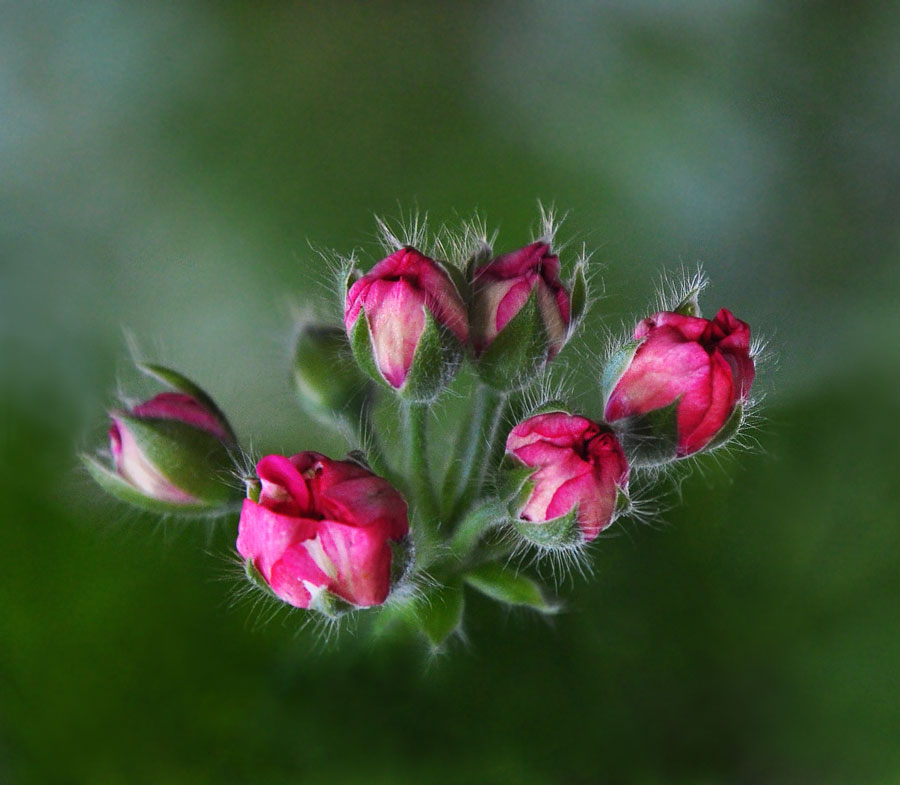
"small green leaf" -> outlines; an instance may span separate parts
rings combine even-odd
[[[511,569],[496,563],[489,563],[471,570],[464,575],[465,582],[481,593],[501,603],[531,607],[543,613],[554,613],[558,610],[557,606],[547,601],[539,585],[532,579]]]
[[[460,628],[464,609],[464,599],[461,585],[449,585],[439,587],[429,593],[416,605],[416,617],[420,628],[434,647],[438,648],[452,635]]]

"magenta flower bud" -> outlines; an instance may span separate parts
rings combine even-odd
[[[513,492],[510,507],[516,530],[529,541],[546,548],[573,546],[590,541],[611,524],[619,511],[628,505],[627,492],[629,469],[625,454],[612,430],[585,417],[559,411],[535,415],[516,425],[508,436],[501,484]]]
[[[393,578],[408,566],[399,550],[391,545],[405,544],[409,530],[406,501],[387,481],[351,461],[335,461],[313,451],[290,456],[266,455],[256,466],[261,486],[258,500],[245,499],[240,519],[236,548],[246,561],[248,576],[261,583],[282,601],[299,608],[311,608],[334,616],[347,606],[364,607],[382,604],[388,596]]]
[[[145,373],[176,388],[177,392],[164,392],[130,409],[118,409],[110,412],[111,424],[109,436],[114,469],[109,469],[94,458],[84,457],[87,468],[103,488],[120,499],[151,510],[178,513],[204,512],[224,510],[236,495],[233,479],[235,466],[232,454],[238,444],[226,418],[205,392],[181,375],[161,366],[138,366]]]
[[[469,332],[465,306],[449,275],[441,265],[412,248],[405,246],[381,261],[368,273],[351,285],[347,293],[344,322],[354,354],[362,368],[376,380],[387,384],[412,400],[430,400],[452,377],[458,367]]]
[[[635,341],[623,348],[607,370],[604,386],[607,392],[605,415],[610,422],[624,420],[625,430],[632,428],[637,435],[636,445],[658,443],[650,462],[687,456],[722,443],[735,433],[741,421],[755,373],[750,344],[750,327],[726,309],[721,309],[713,320],[672,312],[660,312],[640,322],[634,333]]]
[[[473,345],[480,374],[485,381],[501,389],[517,385],[532,377],[535,371],[558,354],[568,338],[572,318],[570,296],[559,277],[560,267],[559,259],[546,242],[535,242],[521,249],[499,256],[476,270],[474,275],[472,319]],[[579,268],[579,281],[583,287],[583,277]]]

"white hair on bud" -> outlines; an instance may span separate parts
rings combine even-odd
[[[428,214],[419,212],[418,208],[411,208],[405,215],[402,207],[398,206],[398,218],[392,219],[378,215],[374,216],[378,229],[380,242],[386,253],[390,254],[404,247],[411,246],[424,253],[429,244]]]
[[[660,276],[656,294],[656,311],[674,311],[679,305],[687,300],[696,298],[704,291],[709,284],[709,279],[699,262],[691,272],[683,264],[678,273],[663,271]]]
[[[540,216],[538,232],[534,237],[534,242],[545,242],[550,245],[554,252],[557,253],[565,247],[565,243],[557,245],[558,238],[557,236],[560,228],[568,216],[568,211],[559,216],[554,203],[546,206],[538,199],[538,208]]]
[[[476,212],[469,218],[462,220],[457,228],[444,223],[435,235],[433,243],[434,256],[464,271],[470,259],[477,255],[491,256],[499,232],[498,228],[488,231],[486,219]]]

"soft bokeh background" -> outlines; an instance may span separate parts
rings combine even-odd
[[[5,501],[0,559],[0,782],[11,783],[782,783],[900,782],[900,489],[897,454],[900,366],[900,6],[890,3],[586,2],[561,3],[2,3],[0,17],[0,483]],[[565,613],[548,622],[471,599],[466,644],[433,661],[414,640],[373,645],[357,636],[325,647],[290,618],[263,624],[245,605],[231,605],[230,522],[217,529],[157,523],[105,501],[76,466],[76,450],[103,442],[103,410],[129,375],[125,331],[135,334],[143,354],[186,371],[211,390],[255,450],[343,449],[341,442],[299,415],[286,374],[292,305],[324,296],[326,275],[309,242],[346,251],[373,241],[373,215],[418,205],[439,221],[481,209],[507,249],[528,239],[539,198],[571,211],[565,231],[596,249],[607,291],[583,340],[642,313],[660,272],[702,261],[713,280],[706,310],[726,304],[772,339],[777,358],[760,380],[768,395],[759,451],[691,476],[682,500],[655,528],[630,525],[595,549],[595,580],[574,582]]]

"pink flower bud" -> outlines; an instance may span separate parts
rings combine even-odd
[[[426,328],[426,310],[439,327],[448,329],[462,345],[468,340],[468,322],[464,304],[448,274],[438,263],[410,247],[405,247],[387,257],[351,286],[347,294],[344,323],[354,347],[354,353],[358,351],[353,339],[353,330],[361,314],[365,315],[371,342],[372,359],[377,373],[395,389],[404,388]],[[440,365],[429,360],[426,365]]]
[[[636,346],[617,378],[610,383],[605,415],[609,421],[642,415],[670,406],[675,406],[677,427],[676,456],[681,457],[698,452],[711,443],[735,411],[736,406],[747,399],[755,375],[754,363],[750,353],[750,327],[726,309],[721,309],[713,320],[671,312],[660,312],[640,322],[635,331]]]
[[[386,481],[351,461],[335,461],[315,452],[304,452],[289,458],[277,455],[266,456],[256,465],[261,488],[258,502],[245,499],[240,519],[236,548],[281,600],[299,608],[319,607],[322,595],[328,593],[360,608],[384,603],[390,590],[392,567],[391,541],[400,541],[408,535],[407,505],[402,496]]]
[[[611,524],[615,516],[619,494],[627,489],[629,469],[624,453],[615,435],[608,429],[584,417],[563,412],[551,412],[530,417],[513,428],[507,439],[506,450],[518,463],[533,470],[525,487],[527,494],[519,498],[518,509],[513,511],[521,521],[543,524],[573,513],[584,541],[590,541]]]
[[[115,410],[110,413],[112,424],[109,430],[110,446],[116,471],[121,478],[147,499],[189,507],[215,506],[229,495],[228,488],[216,474],[230,472],[233,465],[226,446],[233,442],[233,435],[219,412],[211,409],[190,395],[178,392],[163,392],[129,411]]]
[[[566,343],[570,321],[570,304],[569,295],[559,278],[560,266],[558,256],[552,254],[549,244],[543,242],[536,242],[521,249],[499,256],[476,270],[474,281],[473,340],[476,354],[483,353],[525,305],[533,292],[545,334],[542,360],[552,359]]]

